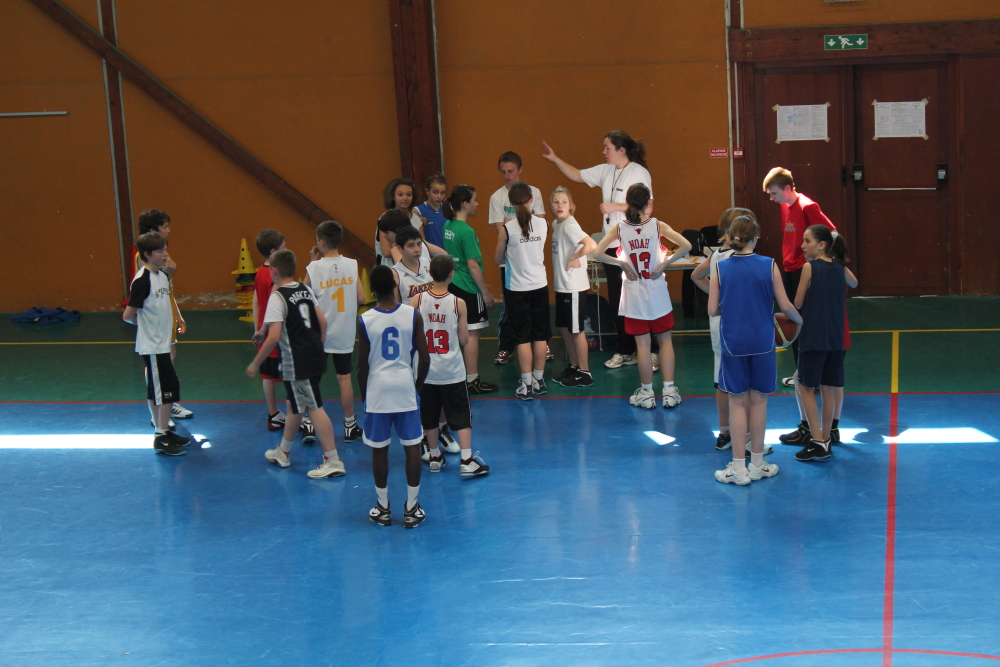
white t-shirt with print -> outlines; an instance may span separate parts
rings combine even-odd
[[[573,216],[571,215],[562,222],[554,220],[552,224],[552,252],[554,276],[554,288],[556,292],[565,293],[583,291],[589,289],[590,285],[586,265],[586,256],[580,258],[581,267],[566,270],[566,265],[568,261],[579,248],[581,240],[587,236]]]
[[[585,183],[591,187],[600,187],[602,191],[602,203],[626,203],[626,194],[630,186],[637,183],[645,184],[649,188],[652,198],[651,178],[647,169],[635,162],[629,162],[621,171],[611,164],[604,164],[581,170],[580,174]],[[624,212],[613,212],[603,217],[603,231],[606,235],[611,228],[625,220]],[[608,247],[618,247],[619,243],[615,242]]]
[[[505,220],[516,218],[516,208],[511,205],[509,198],[509,189],[504,185],[491,195],[490,202],[488,222],[493,225],[502,224]],[[533,215],[545,216],[545,206],[539,189],[529,185],[532,193],[533,201],[531,207]],[[507,265],[501,263],[501,268]]]

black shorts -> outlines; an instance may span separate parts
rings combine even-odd
[[[472,423],[470,402],[466,381],[460,381],[455,383],[443,385],[434,385],[425,383],[420,394],[420,411],[422,427],[426,430],[439,428],[439,418],[443,406],[447,422],[450,428],[455,431],[471,428]]]
[[[331,357],[336,375],[350,375],[353,369],[352,358],[352,353],[331,353]]]
[[[547,341],[551,336],[548,291],[548,286],[529,291],[507,291],[507,298],[509,302],[505,304],[512,340],[516,345],[539,341]]]
[[[321,375],[308,379],[284,382],[291,414],[300,414],[311,409],[318,409],[322,407],[322,399],[320,389]]]
[[[153,355],[142,355],[146,366],[147,394],[147,400],[153,401],[155,405],[175,403],[180,401],[179,382],[171,358],[170,352]]]
[[[844,351],[806,351],[800,350],[797,363],[799,384],[811,389],[821,386],[843,387],[845,383],[844,358]]]
[[[281,362],[280,357],[266,357],[261,363],[259,369],[260,374],[263,379],[278,381],[281,381]]]
[[[467,316],[468,328],[470,331],[485,328],[488,324],[489,319],[485,303],[481,294],[468,292],[459,287],[451,283],[448,287],[450,293],[464,300],[467,306]]]
[[[584,307],[588,289],[580,292],[556,293],[555,323],[557,328],[566,328],[571,333],[579,333],[584,331]]]

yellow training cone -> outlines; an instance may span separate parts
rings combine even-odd
[[[257,269],[252,260],[246,239],[241,239],[240,255],[238,269],[232,272],[232,274],[247,274],[256,273]]]

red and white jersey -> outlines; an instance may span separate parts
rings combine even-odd
[[[425,251],[418,259],[418,272],[413,272],[401,261],[396,263],[392,267],[398,277],[399,283],[398,287],[402,303],[409,303],[411,299],[419,294],[430,290],[433,280],[429,273],[429,253]]]
[[[650,278],[650,273],[659,266],[667,255],[667,250],[661,243],[657,219],[651,217],[644,222],[630,223],[627,219],[619,224],[619,235],[621,244],[618,250],[618,258],[628,261],[638,276],[638,280],[632,281],[623,277],[623,286],[618,314],[633,319],[652,321],[672,312],[672,305],[664,274],[655,280]]]
[[[466,369],[459,340],[459,312],[457,298],[451,292],[440,295],[428,290],[420,293],[417,308],[423,321],[430,361],[429,371],[425,383],[433,385],[448,385],[467,380]]]

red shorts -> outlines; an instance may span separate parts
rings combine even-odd
[[[625,332],[630,335],[637,336],[647,334],[657,335],[669,332],[673,329],[675,325],[673,313],[671,312],[663,316],[652,321],[636,319],[625,317]]]

